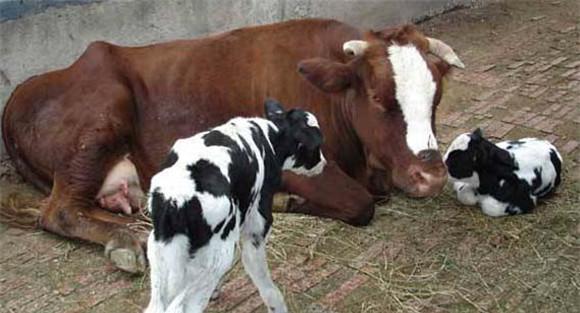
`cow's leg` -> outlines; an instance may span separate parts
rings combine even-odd
[[[141,224],[141,220],[131,217],[115,215],[83,201],[79,201],[59,190],[60,183],[55,181],[54,187],[47,205],[43,208],[39,223],[43,229],[63,236],[85,240],[106,246],[105,252],[107,257],[120,269],[131,272],[140,272],[145,269],[146,261],[144,250],[147,233],[147,229],[135,230],[129,226]]]
[[[94,131],[86,133],[80,137],[78,144],[80,148],[73,156],[63,159],[55,170],[53,181],[53,186],[48,203],[43,209],[39,223],[42,228],[66,237],[76,238],[104,245],[106,255],[118,268],[131,272],[140,272],[145,269],[146,261],[144,249],[149,228],[138,230],[131,226],[142,222],[135,217],[121,216],[108,212],[97,206],[95,197],[108,171],[124,154],[121,144],[116,144],[114,135]]]
[[[244,268],[254,284],[258,288],[259,293],[270,313],[285,313],[288,311],[283,298],[282,294],[273,282],[269,272],[267,261],[266,250],[265,248],[269,231],[270,223],[261,215],[257,211],[253,211],[247,217],[242,231],[240,240],[242,253],[242,261]],[[272,221],[270,208],[268,211],[263,213],[269,215],[268,221]]]
[[[334,162],[329,162],[321,174],[313,177],[307,177],[285,172],[283,178],[283,189],[288,192],[299,196],[307,200],[302,203],[296,202],[292,202],[287,209],[287,212],[294,213],[299,213],[322,217],[326,217],[341,220],[349,224],[358,226],[367,225],[374,215],[374,201],[372,196],[365,187],[342,171]]]

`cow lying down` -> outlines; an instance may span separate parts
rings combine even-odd
[[[479,205],[484,213],[490,216],[498,216],[511,215],[530,212],[536,205],[538,199],[548,195],[560,184],[561,176],[562,158],[554,146],[547,141],[534,138],[527,138],[511,141],[506,141],[495,144],[483,137],[481,130],[477,129],[472,133],[466,133],[458,136],[450,145],[444,157],[445,162],[448,168],[449,177],[459,201],[467,205]]]
[[[296,109],[285,112],[280,103],[270,100],[265,105],[268,120],[259,118],[235,118],[222,125],[189,138],[176,140],[162,170],[152,177],[149,204],[154,227],[149,237],[147,251],[151,269],[151,299],[145,313],[176,312],[202,312],[222,277],[232,265],[236,242],[240,241],[243,266],[257,287],[269,312],[288,312],[282,295],[271,279],[267,265],[265,245],[272,221],[271,207],[274,193],[280,187],[282,169],[309,176],[319,174],[326,163],[320,149],[322,135],[315,117],[310,113]]]

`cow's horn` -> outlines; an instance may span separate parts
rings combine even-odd
[[[348,55],[357,56],[362,55],[368,46],[368,42],[361,40],[350,40],[352,41],[348,41],[343,44],[343,49],[344,53]]]
[[[460,68],[465,68],[465,66],[450,46],[449,46],[442,41],[434,38],[426,37],[429,42],[429,51],[435,55],[441,58],[448,63],[453,66]]]

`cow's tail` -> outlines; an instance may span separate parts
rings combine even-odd
[[[28,81],[26,81],[15,88],[5,106],[2,115],[2,137],[5,149],[9,158],[19,174],[27,181],[32,183],[37,188],[46,193],[50,192],[50,185],[43,179],[35,173],[34,169],[30,167],[16,149],[17,144],[14,137],[14,129],[11,128],[10,111],[15,109],[17,95],[20,90]],[[0,194],[0,222],[14,226],[25,228],[33,228],[37,226],[38,219],[41,213],[40,209],[40,205],[37,200],[27,199],[24,195],[17,193],[8,194],[4,185]]]
[[[25,199],[25,198],[16,193],[1,196],[0,203],[0,223],[6,224],[15,227],[29,229],[38,227],[38,220],[41,214],[40,206],[41,205],[38,200]]]

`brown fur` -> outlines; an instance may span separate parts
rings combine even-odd
[[[289,107],[303,107],[316,114],[325,136],[325,153],[331,161],[322,175],[312,178],[284,174],[284,189],[308,199],[304,204],[290,208],[290,211],[334,218],[356,225],[367,225],[375,212],[371,192],[383,195],[394,184],[413,195],[414,178],[409,175],[409,168],[416,166],[441,176],[442,162],[425,163],[410,153],[404,139],[404,122],[393,101],[393,83],[385,49],[393,40],[424,45],[426,39],[411,26],[366,34],[372,44],[366,56],[352,58],[343,53],[342,44],[349,40],[362,38],[361,31],[337,21],[313,19],[246,28],[195,40],[183,40],[142,47],[121,47],[103,42],[92,43],[78,60],[68,68],[33,77],[16,88],[4,110],[2,128],[7,150],[20,173],[37,186],[50,191],[50,201],[43,207],[40,225],[45,229],[66,236],[79,238],[99,243],[124,242],[117,237],[125,236],[132,245],[144,244],[144,236],[135,236],[127,225],[138,222],[135,218],[115,215],[96,207],[94,200],[108,172],[123,155],[130,154],[138,172],[141,186],[146,189],[174,141],[219,124],[234,116],[261,115],[263,99],[274,97]],[[438,59],[429,62],[438,84],[445,71],[436,72]]]

